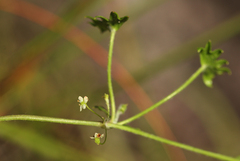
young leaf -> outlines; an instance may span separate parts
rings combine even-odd
[[[100,106],[94,106],[95,108],[103,112],[108,116],[108,112],[104,107]]]
[[[128,16],[126,16],[119,18],[118,14],[115,12],[111,12],[110,14],[110,18],[108,19],[102,16],[97,16],[93,17],[87,16],[85,16],[93,21],[89,23],[94,27],[98,27],[102,33],[106,31],[110,31],[110,33],[112,28],[113,30],[113,28],[117,31],[123,24],[124,23],[128,20]]]
[[[108,19],[104,17],[100,16],[97,16],[93,18],[94,17],[86,16],[88,18],[92,20],[92,22],[90,22],[91,25],[95,27],[98,27],[102,33],[106,31],[110,31]]]
[[[119,18],[118,14],[115,12],[111,12],[110,15],[109,22],[111,27],[114,28],[116,29],[114,30],[118,30],[123,24],[124,23],[128,20],[129,17],[127,16],[125,16],[121,18]]]
[[[121,104],[118,109],[116,115],[114,122],[117,123],[120,116],[120,115],[124,114],[127,109],[127,104]]]
[[[207,87],[212,87],[212,82],[213,78],[217,75],[223,75],[221,74],[226,73],[230,74],[231,72],[229,68],[223,67],[221,66],[226,65],[228,65],[228,61],[224,59],[217,60],[219,57],[223,52],[223,50],[219,49],[217,49],[213,51],[211,51],[211,41],[207,41],[209,42],[206,44],[205,48],[200,48],[199,47],[198,52],[200,55],[200,62],[203,67],[205,67],[205,71],[203,73],[203,81]]]
[[[117,113],[122,114],[124,114],[127,109],[127,104],[121,104],[118,109]]]

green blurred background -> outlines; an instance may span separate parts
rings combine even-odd
[[[114,48],[115,62],[124,66],[125,70],[129,72],[136,82],[132,84],[127,75],[113,67],[115,97],[117,105],[121,103],[128,103],[128,109],[126,113],[121,119],[129,117],[142,110],[170,93],[183,83],[199,66],[197,48],[205,45],[210,38],[213,44],[213,49],[220,48],[224,50],[223,58],[229,60],[232,72],[231,76],[226,75],[218,77],[214,80],[214,88],[210,89],[204,86],[200,77],[184,91],[147,116],[134,121],[130,125],[151,133],[199,148],[233,156],[240,156],[240,131],[239,120],[240,114],[239,83],[240,67],[239,63],[240,37],[240,1],[234,0],[134,0],[115,1],[111,0],[47,0],[0,0],[0,115],[26,114],[73,119],[100,121],[97,117],[88,111],[79,112],[79,107],[76,101],[78,96],[89,96],[89,106],[100,105],[105,106],[103,97],[104,93],[108,93],[106,67],[106,55],[109,42],[109,33],[101,34],[98,29],[90,26],[85,16],[92,16],[101,15],[107,17],[111,11],[115,11],[121,16],[129,15],[129,19],[117,33]],[[215,161],[210,158],[182,150],[171,148],[154,141],[117,130],[110,130],[106,144],[102,146],[98,146],[88,138],[96,132],[104,132],[103,130],[93,127],[47,123],[14,121],[0,124],[0,161],[7,161],[77,161],[81,160],[98,161],[132,161],[136,160],[141,161]]]

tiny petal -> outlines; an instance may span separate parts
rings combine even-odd
[[[86,104],[82,104],[84,105],[81,105],[83,109],[86,109]]]
[[[95,138],[103,138],[104,136],[104,134],[96,133],[95,132],[95,136],[94,134]]]
[[[95,133],[94,135],[95,139],[97,137],[99,133]]]
[[[88,97],[86,95],[84,98],[84,102],[87,103],[88,101]]]
[[[82,106],[81,104],[80,106],[80,112],[81,112],[83,107]]]
[[[95,137],[93,136],[91,137],[89,138],[91,139],[95,139]]]
[[[83,98],[80,96],[79,95],[78,99],[80,103],[83,102]]]

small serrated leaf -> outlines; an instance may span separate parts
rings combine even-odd
[[[91,25],[99,28],[102,33],[106,31],[110,31],[109,25],[108,23],[108,19],[104,18],[106,17],[98,16],[94,17],[94,18],[89,16],[85,16],[88,18],[92,20],[92,22],[90,22]]]
[[[230,74],[231,73],[230,69],[226,67],[222,67],[223,65],[227,65],[228,63],[228,61],[224,59],[217,60],[219,57],[223,52],[223,50],[219,49],[217,49],[213,51],[211,51],[211,41],[208,41],[204,48],[198,48],[198,52],[200,55],[200,62],[201,64],[205,69],[203,73],[203,80],[204,84],[208,87],[212,87],[212,82],[213,78],[217,75],[223,75],[221,74],[226,73]]]
[[[118,30],[123,24],[124,23],[128,20],[128,16],[125,16],[121,18],[119,18],[118,14],[115,12],[111,12],[110,15],[109,21],[112,28],[115,28],[115,30]]]
[[[108,19],[102,16],[97,16],[93,17],[87,16],[85,16],[93,21],[89,23],[91,24],[91,25],[99,28],[102,33],[106,31],[111,31],[112,27],[113,28],[117,31],[123,24],[124,23],[128,20],[128,16],[126,16],[119,18],[118,14],[115,12],[111,12],[110,14],[110,18]]]

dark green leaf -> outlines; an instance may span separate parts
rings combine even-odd
[[[110,31],[109,25],[108,23],[108,19],[105,18],[100,16],[97,16],[93,18],[93,17],[88,16],[86,17],[90,19],[93,21],[89,23],[93,26],[94,26],[98,27],[102,33],[106,31]]]
[[[110,14],[110,18],[108,19],[102,16],[97,16],[93,17],[87,16],[85,16],[93,21],[89,23],[91,24],[91,25],[99,28],[102,33],[106,31],[111,31],[113,29],[118,30],[123,24],[124,23],[128,20],[128,16],[126,16],[119,18],[118,14],[114,12],[111,12]]]

